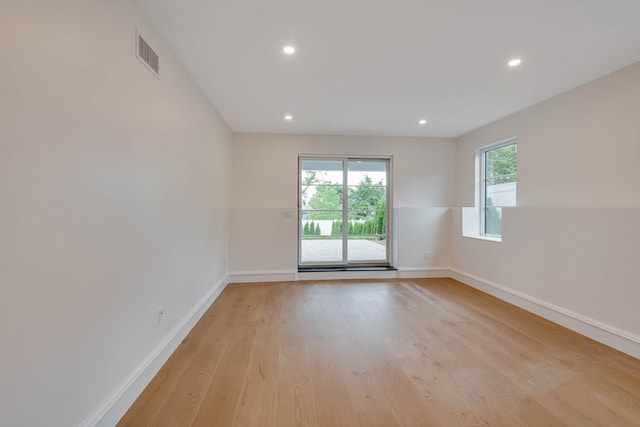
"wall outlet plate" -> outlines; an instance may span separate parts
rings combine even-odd
[[[165,312],[163,307],[160,307],[157,312],[157,322],[159,326],[163,321],[164,319]]]

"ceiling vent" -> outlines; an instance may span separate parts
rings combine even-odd
[[[159,78],[159,58],[155,51],[154,51],[140,34],[136,31],[136,44],[137,42],[136,51],[136,55],[141,62],[157,77]]]

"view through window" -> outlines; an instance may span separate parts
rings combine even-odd
[[[517,144],[514,139],[504,143],[484,149],[482,157],[483,163],[481,182],[481,214],[482,234],[489,236],[501,237],[502,233],[502,207],[516,206],[517,170]]]

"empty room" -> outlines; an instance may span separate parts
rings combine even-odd
[[[0,427],[189,426],[226,427],[640,426],[640,2],[633,0],[342,0],[0,0]]]

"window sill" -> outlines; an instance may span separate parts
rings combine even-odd
[[[499,243],[503,242],[501,237],[496,237],[481,235],[473,235],[463,234],[463,237],[467,238],[471,238],[473,239],[489,241]]]

